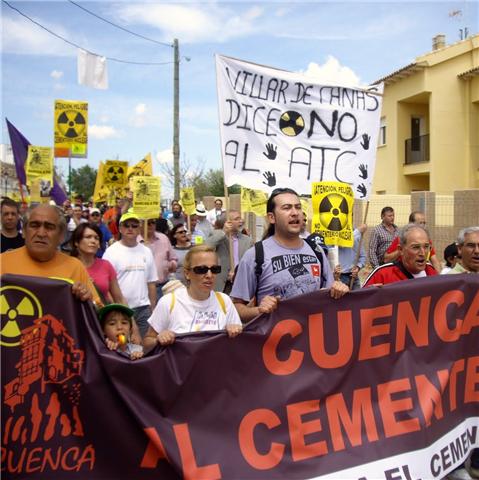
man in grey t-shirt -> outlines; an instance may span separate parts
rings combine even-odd
[[[270,225],[267,234],[267,239],[263,241],[264,259],[261,276],[258,283],[255,271],[255,251],[254,247],[246,252],[239,264],[231,295],[242,321],[247,322],[262,313],[270,313],[277,308],[278,300],[289,298],[323,288],[330,288],[330,293],[333,298],[339,298],[349,291],[348,287],[340,282],[335,281],[324,253],[322,264],[325,272],[321,272],[321,265],[314,251],[300,236],[302,220],[302,211],[299,197],[294,190],[287,188],[274,189],[267,203],[267,214]],[[250,300],[257,295],[255,306],[251,306]],[[325,284],[321,285],[322,276],[326,279]]]

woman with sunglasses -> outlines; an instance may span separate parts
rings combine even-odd
[[[161,298],[148,321],[150,326],[143,342],[145,348],[150,349],[158,343],[162,345],[168,345],[174,342],[175,334],[202,331],[213,331],[225,329],[229,337],[236,337],[242,330],[242,325],[236,309],[228,296],[222,293],[213,291],[216,276],[221,270],[215,251],[212,247],[205,245],[200,245],[191,248],[186,255],[184,261],[184,273],[187,283],[187,287],[177,289]]]
[[[187,253],[192,247],[191,241],[189,239],[187,233],[187,227],[183,224],[179,224],[174,226],[171,230],[169,235],[170,241],[177,258],[177,265],[175,273],[176,278],[185,284],[185,279],[183,265],[184,260]]]
[[[85,266],[91,279],[94,283],[96,288],[107,303],[118,303],[128,305],[120,289],[117,278],[116,272],[109,261],[95,257],[102,240],[102,233],[97,225],[90,223],[80,223],[72,233],[71,242],[71,256],[77,257]]]

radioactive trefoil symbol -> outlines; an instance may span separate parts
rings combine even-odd
[[[41,317],[43,313],[41,304],[37,297],[30,291],[22,287],[9,285],[0,288],[0,312],[1,318],[0,345],[8,347],[14,347],[20,345],[21,332],[23,329],[32,325],[34,320]]]

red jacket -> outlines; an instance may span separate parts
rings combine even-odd
[[[406,270],[401,262],[397,261],[396,262],[384,264],[376,268],[369,276],[363,285],[365,287],[375,284],[388,284],[400,281],[414,278],[411,273]],[[433,276],[439,274],[431,265],[427,264],[425,271],[427,276]]]

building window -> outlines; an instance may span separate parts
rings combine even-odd
[[[386,145],[386,117],[381,117],[380,121],[379,138],[378,144],[379,146]]]

